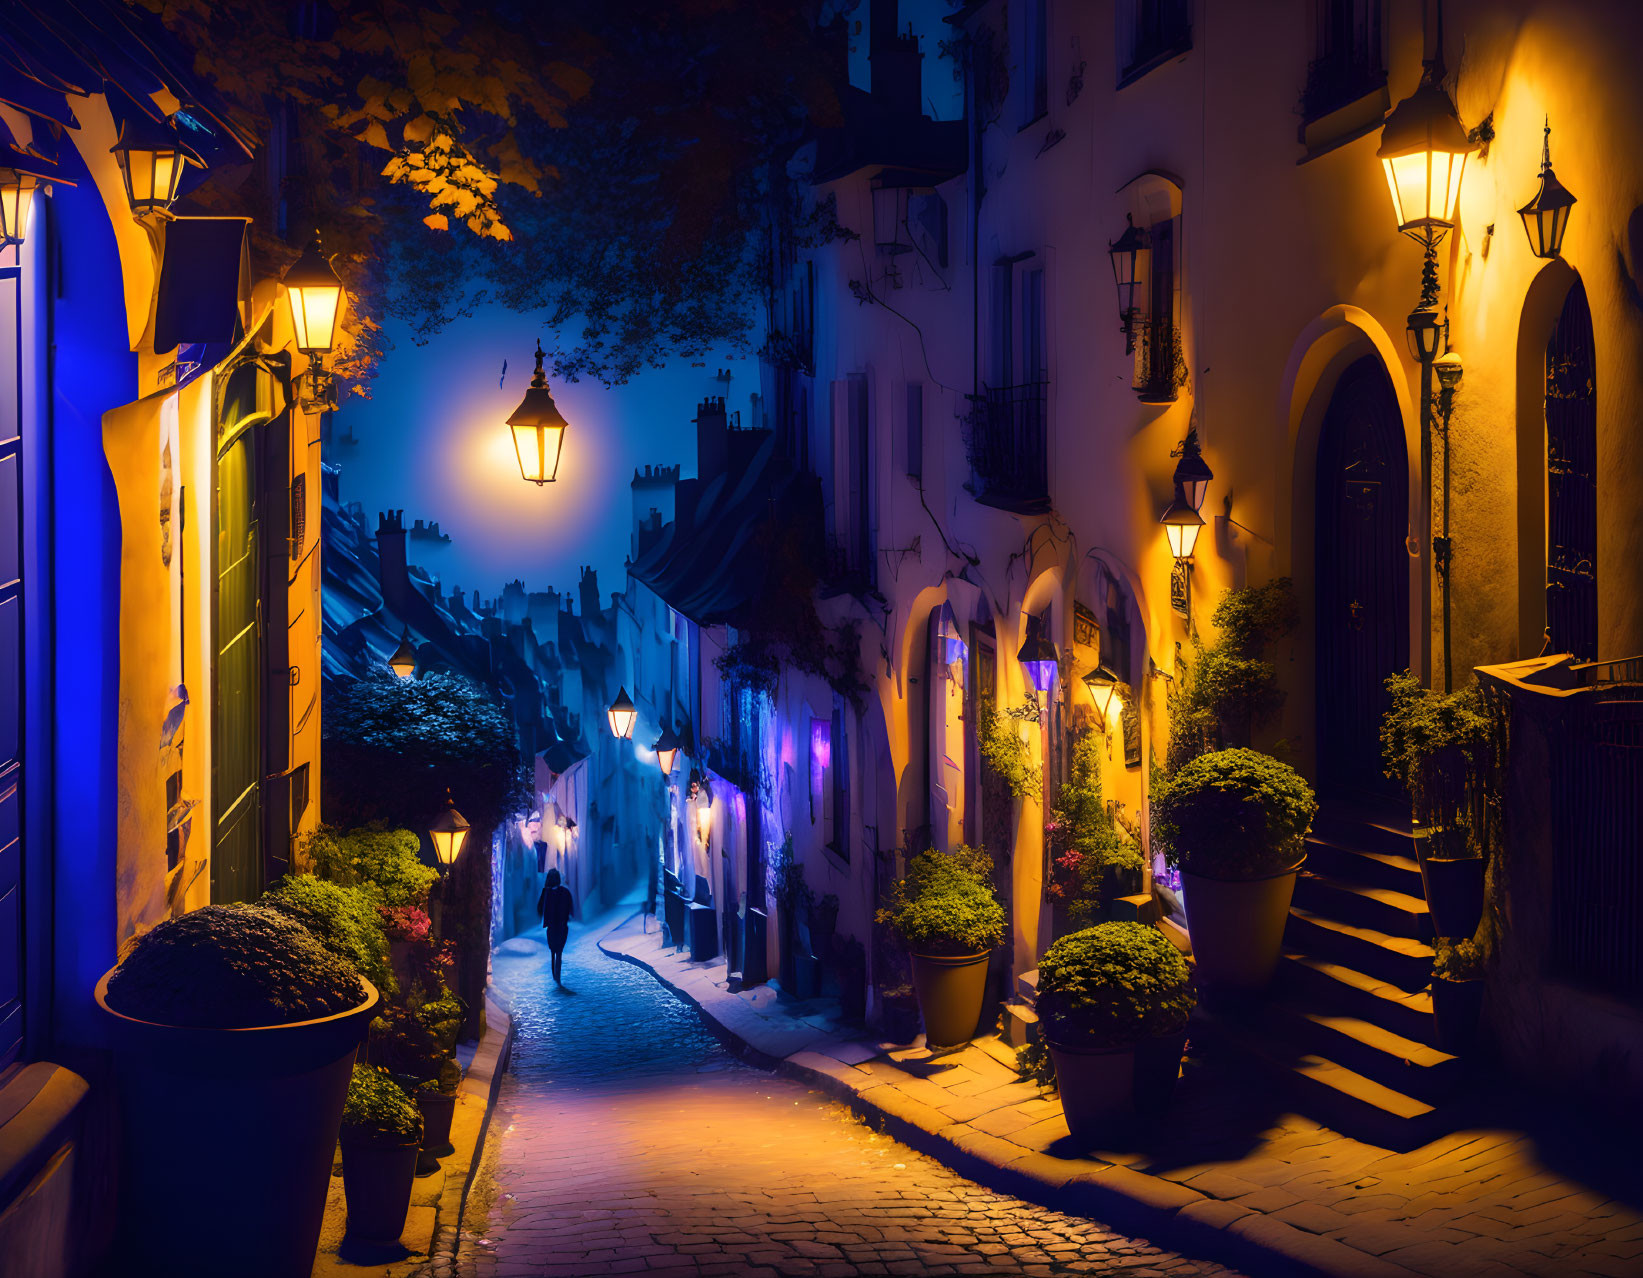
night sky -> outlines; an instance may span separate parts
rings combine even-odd
[[[436,575],[447,590],[456,585],[490,598],[516,576],[530,589],[574,585],[582,563],[598,567],[602,591],[621,589],[632,510],[627,484],[636,466],[679,463],[686,478],[695,472],[693,414],[702,396],[720,394],[746,418],[749,394],[758,389],[756,361],[708,355],[700,368],[683,359],[617,388],[605,388],[596,382],[562,383],[548,373],[556,402],[570,423],[557,482],[540,488],[521,481],[505,422],[529,384],[535,340],[541,331],[545,349],[554,345],[535,317],[492,306],[452,324],[425,345],[418,346],[403,323],[385,325],[393,347],[381,363],[368,401],[350,400],[334,419],[334,439],[353,435],[359,443],[332,445],[326,460],[342,466],[341,499],[362,502],[373,528],[378,510],[403,507],[407,523],[437,520],[452,542],[412,541],[410,559]],[[936,42],[948,35],[945,0],[902,0],[902,14],[922,37],[925,108],[940,118],[959,118],[962,92]],[[853,17],[860,28],[852,43],[851,80],[866,87],[868,4],[861,4]],[[729,387],[714,379],[719,367],[732,371]],[[497,385],[506,358],[506,382]]]

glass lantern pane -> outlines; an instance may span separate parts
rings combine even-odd
[[[291,288],[287,290],[291,308],[296,347],[302,351],[323,353],[331,350],[334,345],[336,325],[340,308],[341,288],[318,285]]]

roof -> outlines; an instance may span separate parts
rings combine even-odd
[[[799,518],[816,504],[813,477],[798,471],[777,449],[774,438],[766,438],[740,472],[721,475],[708,482],[681,481],[676,492],[676,519],[664,527],[656,543],[630,567],[630,574],[653,590],[666,603],[700,625],[735,624],[751,599],[764,588],[767,564],[756,534],[779,511]]]

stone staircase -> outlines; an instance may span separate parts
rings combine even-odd
[[[1287,1091],[1286,1104],[1344,1134],[1401,1151],[1416,1148],[1459,1124],[1456,1099],[1463,1080],[1460,1060],[1435,1048],[1431,996],[1432,930],[1416,855],[1416,837],[1408,821],[1377,809],[1327,801],[1320,805],[1288,921],[1278,973],[1269,996],[1259,1004],[1204,1015],[1200,1028]]]

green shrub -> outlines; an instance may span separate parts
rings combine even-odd
[[[992,705],[984,703],[979,710],[978,731],[978,745],[982,759],[1004,782],[1012,797],[1019,799],[1030,797],[1036,799],[1042,795],[1042,776],[1032,764],[1030,745],[1021,736],[1014,715],[1002,720]]]
[[[383,1144],[405,1144],[422,1141],[423,1123],[419,1108],[386,1070],[376,1066],[356,1064],[349,1084],[342,1121],[343,1132],[360,1139]]]
[[[439,873],[421,862],[419,855],[420,839],[412,831],[376,825],[341,832],[322,826],[307,837],[301,852],[313,863],[313,872],[320,879],[363,890],[375,905],[387,908],[423,905]]]
[[[1469,939],[1454,941],[1439,937],[1434,942],[1434,978],[1452,981],[1468,981],[1482,978],[1485,974],[1486,958],[1484,950],[1475,940]]]
[[[435,1038],[446,1053],[454,1051],[465,1016],[465,1008],[460,1000],[448,990],[444,990],[440,997],[425,1002],[415,1009],[418,1020]]]
[[[1480,855],[1488,806],[1488,783],[1494,751],[1493,725],[1477,684],[1445,695],[1427,689],[1407,670],[1385,680],[1393,703],[1382,721],[1380,737],[1386,777],[1401,782],[1411,797],[1415,821],[1433,829],[1465,831],[1466,844],[1444,848],[1454,854]]]
[[[364,890],[304,875],[287,875],[267,890],[260,903],[294,920],[305,928],[331,953],[349,961],[382,992],[385,998],[397,992],[397,983],[388,960],[388,946],[376,906]]]
[[[131,1017],[178,1026],[221,1028],[254,1028],[316,1019],[358,1008],[366,993],[352,964],[327,951],[305,928],[284,915],[259,905],[210,905],[160,923],[137,940],[110,976],[106,997],[110,1007]]]
[[[1050,896],[1066,901],[1068,916],[1076,921],[1090,921],[1100,909],[1108,891],[1108,871],[1117,870],[1141,871],[1145,865],[1139,849],[1118,827],[1103,803],[1100,772],[1102,752],[1100,735],[1088,728],[1074,736],[1068,781],[1061,786],[1045,828],[1052,859],[1052,878],[1048,889]]]
[[[1251,750],[1238,748],[1207,753],[1190,761],[1151,797],[1155,844],[1162,843],[1169,865],[1203,877],[1232,880],[1258,879],[1292,868],[1300,861],[1317,803],[1309,786],[1290,766]]]
[[[1208,646],[1194,635],[1192,660],[1178,662],[1177,677],[1168,694],[1170,736],[1166,758],[1167,769],[1173,773],[1199,754],[1226,746],[1248,746],[1255,730],[1270,720],[1285,701],[1274,666],[1264,656],[1270,645],[1294,629],[1299,613],[1290,578],[1279,578],[1264,585],[1227,590],[1210,617],[1218,637]]]
[[[968,955],[990,950],[1003,941],[1006,917],[988,882],[992,862],[982,850],[963,847],[948,855],[933,849],[916,855],[905,878],[896,884],[890,906],[879,912],[878,921],[892,929],[914,953],[933,955]]]
[[[421,1017],[416,1010],[399,1005],[388,1005],[371,1024],[367,1055],[372,1063],[383,1067],[396,1076],[417,1080],[438,1079],[448,1053],[439,1036]]]
[[[1179,951],[1156,928],[1133,922],[1107,922],[1067,936],[1052,944],[1040,962],[1037,1009],[1048,1040],[1070,1045],[1115,1048],[1182,1030],[1195,1003],[1188,965]]]

